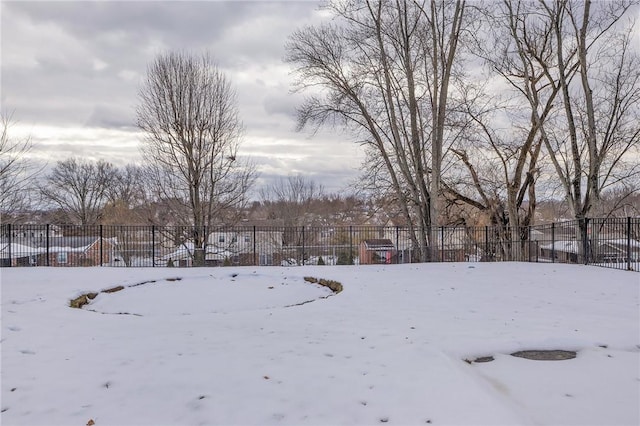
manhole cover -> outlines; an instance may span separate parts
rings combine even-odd
[[[532,360],[552,360],[550,361],[565,360],[572,359],[576,357],[576,352],[572,351],[560,350],[527,350],[511,353],[512,356],[524,358]]]

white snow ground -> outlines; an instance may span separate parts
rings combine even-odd
[[[513,263],[448,263],[383,266],[247,267],[181,269],[175,268],[6,268],[1,271],[2,326],[1,417],[2,425],[85,425],[91,420],[97,425],[335,425],[340,424],[463,425],[640,425],[640,274],[587,266]],[[577,351],[576,359],[561,361],[533,361],[508,355],[523,349],[564,349]],[[124,284],[124,291],[100,295],[82,310],[68,307],[69,300],[85,292],[102,290]],[[344,284],[344,292],[332,296],[327,288],[305,282],[303,276],[333,279]],[[495,356],[494,362],[470,364],[464,361],[487,355]],[[151,279],[157,282],[128,287]]]

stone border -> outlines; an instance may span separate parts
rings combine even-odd
[[[99,293],[114,293],[125,289],[125,286],[120,285],[98,292],[93,292],[85,293],[75,298],[70,300],[69,305],[70,307],[80,309],[85,305],[89,304],[91,300],[95,299]],[[126,287],[134,287],[146,284],[152,283],[156,283],[158,280],[150,280],[139,283],[133,284]],[[172,282],[179,281],[183,278],[179,277],[173,277],[171,278],[166,278],[165,281]]]
[[[343,285],[339,282],[333,280],[319,279],[314,277],[306,276],[302,279],[307,282],[321,285],[327,287],[332,290],[335,294],[340,293],[343,289]]]
[[[88,304],[100,293],[113,293],[125,289],[125,287],[121,285],[97,292],[93,292],[85,293],[75,298],[70,300],[69,305],[70,307],[79,309]],[[333,280],[319,279],[307,276],[302,279],[307,282],[321,285],[327,287],[332,290],[334,294],[340,293],[343,289],[342,283]],[[158,280],[150,280],[126,286],[129,287],[134,287],[146,284],[154,283]],[[183,280],[181,277],[173,277],[169,278],[166,278],[165,281],[172,282]]]
[[[97,293],[98,292],[92,292],[83,294],[78,297],[74,299],[70,300],[70,307],[75,308],[81,309],[84,305],[88,304],[92,300],[96,298],[99,293],[112,293],[120,291],[124,289],[124,286],[115,286],[117,287],[110,288]]]

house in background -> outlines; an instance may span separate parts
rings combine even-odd
[[[39,247],[42,253],[38,258],[37,265],[62,266],[98,266],[104,264],[116,264],[121,261],[118,251],[117,240],[113,238],[102,238],[95,236],[73,236],[69,237],[49,237],[49,247]],[[48,254],[48,264],[47,261],[47,252]]]
[[[386,264],[395,263],[396,247],[390,239],[367,239],[362,241],[361,242],[359,248],[359,264]]]
[[[195,251],[195,247],[193,241],[187,241],[174,248],[171,252],[170,252],[161,257],[158,263],[159,266],[164,266],[189,267],[193,266],[193,260]],[[226,260],[237,263],[237,254],[224,249],[221,249],[213,245],[206,245],[205,262],[205,266],[222,266]]]
[[[0,242],[0,267],[17,266],[33,266],[37,265],[38,258],[42,252],[40,248],[16,243],[10,243],[6,242]]]
[[[628,261],[633,262],[640,260],[640,241],[632,239],[617,239],[613,238],[611,239],[601,240],[592,254],[592,261],[600,263],[623,263]]]
[[[640,242],[635,240],[629,240],[629,253],[626,239],[613,239],[609,240],[600,240],[596,242],[588,241],[590,250],[589,257],[590,263],[623,263],[628,261],[635,262],[640,258]],[[544,259],[551,259],[555,254],[555,261],[566,263],[578,263],[580,246],[577,240],[570,240],[568,241],[556,241],[550,244],[540,246],[540,257]]]
[[[550,244],[542,245],[539,247],[540,251],[540,258],[547,259],[552,259],[555,261],[563,263],[578,263],[578,244],[576,240],[562,240],[560,241],[556,241]]]
[[[0,266],[98,266],[102,264],[115,265],[120,259],[118,252],[117,241],[113,239],[96,237],[48,237],[49,246],[43,242],[38,244],[28,245],[16,243],[0,242]]]
[[[226,264],[237,265],[259,265],[263,266],[280,264],[281,259],[285,257],[283,251],[283,229],[257,230],[247,227],[237,231],[215,231],[210,234],[206,245],[205,266],[222,266]],[[163,253],[157,260],[157,265],[166,266],[170,262],[175,266],[193,266],[194,244],[192,240],[185,239],[182,243],[163,248]]]

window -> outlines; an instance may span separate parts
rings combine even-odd
[[[247,235],[245,235],[244,238],[244,242],[246,243],[250,243],[251,241],[251,237]]]
[[[58,252],[57,255],[57,263],[62,264],[66,264],[68,260],[67,253],[68,252]]]
[[[218,238],[218,242],[220,243],[224,243],[225,241],[225,237],[224,235],[220,235]]]

